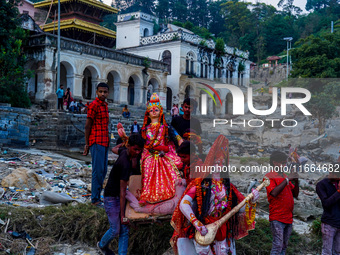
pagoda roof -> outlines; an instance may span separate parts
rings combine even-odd
[[[77,19],[67,19],[65,20],[61,20],[60,23],[60,28],[61,30],[72,29],[77,29],[89,32],[97,33],[96,34],[112,38],[116,38],[116,32],[99,25],[85,21]],[[51,32],[55,29],[57,28],[57,21],[55,25],[54,22],[53,22],[40,27],[46,32]]]
[[[278,56],[271,56],[266,58],[268,59],[266,60],[271,61],[279,60],[282,58]]]
[[[118,13],[118,11],[117,9],[103,3],[99,1],[95,0],[60,0],[60,3],[74,2],[78,2],[95,7],[104,11],[108,13]],[[49,0],[45,0],[40,2],[34,3],[34,7],[36,8],[40,8],[44,9],[45,8],[49,8],[51,4],[51,1]],[[58,4],[58,0],[53,0],[53,5],[57,5]]]

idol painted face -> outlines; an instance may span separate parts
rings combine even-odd
[[[151,118],[158,118],[160,114],[160,109],[157,107],[152,107],[149,112],[150,119]]]

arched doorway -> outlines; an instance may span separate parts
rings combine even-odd
[[[148,28],[145,28],[143,32],[143,36],[146,37],[150,35]]]
[[[60,85],[63,85],[64,87],[65,92],[67,88],[70,88],[71,92],[73,92],[74,86],[74,71],[73,67],[69,62],[63,61],[60,64]]]
[[[225,108],[225,113],[228,114],[232,114],[233,112],[233,98],[231,93],[228,93],[226,97]]]
[[[203,96],[201,95],[205,95],[203,94],[208,95],[203,91],[201,89],[199,99],[199,110],[202,115],[202,104],[203,106],[202,100]],[[207,102],[205,103],[208,103],[208,100],[206,100]]]
[[[192,98],[194,94],[194,92],[193,88],[189,85],[188,85],[185,90],[185,97],[183,98]]]
[[[113,103],[114,97],[114,77],[111,72],[107,75],[107,83],[109,87],[109,94],[107,98],[108,102]]]
[[[214,97],[215,101],[213,104],[213,111],[214,115],[216,115],[220,114],[220,102],[216,94],[214,94]],[[216,102],[216,105],[215,103]]]
[[[171,88],[167,87],[167,93],[166,106],[167,110],[171,110],[172,106],[172,92]]]
[[[134,81],[132,77],[130,77],[128,83],[129,83],[128,88],[128,104],[130,105],[134,105],[135,91],[135,85]]]
[[[119,98],[120,93],[119,89],[121,80],[120,77],[119,73],[115,71],[110,71],[107,76],[107,83],[109,87],[109,91],[108,100],[110,102],[119,103],[120,101],[120,96]]]
[[[169,75],[171,75],[171,52],[168,50],[167,50],[163,52],[162,57],[162,61],[167,64],[168,64],[167,69]]]
[[[27,92],[28,92],[30,97],[35,98],[35,94],[37,93],[38,89],[38,82],[37,67],[38,69],[37,63],[33,63],[32,65],[27,68],[33,72],[33,74],[26,82],[27,88],[26,86]]]
[[[95,88],[94,79],[95,79],[99,76],[97,71],[94,67],[90,66],[89,66],[87,67],[86,67],[83,73],[82,90],[82,94],[83,98],[88,99],[92,99],[96,97],[95,92]]]
[[[92,97],[92,78],[90,70],[87,67],[83,72],[82,93],[83,98],[87,99],[91,99]]]

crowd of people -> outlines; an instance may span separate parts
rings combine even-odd
[[[175,231],[170,241],[176,254],[236,254],[235,241],[247,235],[249,230],[255,229],[256,203],[259,197],[259,191],[253,188],[244,206],[236,207],[246,198],[231,181],[229,176],[223,176],[218,172],[197,174],[195,170],[197,166],[221,166],[229,164],[229,142],[222,134],[217,138],[206,156],[202,155],[202,142],[200,136],[202,132],[200,121],[192,116],[194,101],[188,97],[183,101],[181,115],[177,105],[173,106],[171,113],[173,118],[170,125],[165,121],[163,109],[157,94],[153,93],[148,101],[142,127],[135,120],[127,136],[122,125],[118,125],[119,142],[111,151],[119,155],[110,173],[104,191],[104,201],[100,197],[107,171],[107,160],[109,149],[109,141],[108,125],[109,119],[108,106],[105,101],[110,90],[106,83],[99,83],[96,92],[97,97],[88,107],[85,131],[85,141],[84,156],[91,151],[92,161],[92,170],[91,201],[94,206],[104,207],[109,221],[109,228],[97,245],[102,254],[115,254],[108,246],[113,239],[119,235],[118,254],[127,254],[129,235],[129,219],[125,216],[127,185],[131,175],[141,175],[142,185],[139,200],[139,206],[154,205],[172,199],[175,195],[175,184],[177,179],[185,179],[187,187],[172,214],[171,224]],[[283,168],[290,159],[298,160],[295,149],[288,155],[281,151],[274,151],[270,156],[270,165],[279,170],[267,173],[265,177],[270,180],[266,189],[269,206],[269,218],[273,241],[270,255],[285,254],[292,231],[294,200],[299,194],[299,177],[297,172],[292,171],[287,176]],[[340,175],[332,171],[326,178],[317,184],[317,193],[321,200],[324,211],[321,219],[322,223],[323,243],[322,254],[340,254]],[[212,230],[209,225],[216,222],[220,223],[213,242],[208,245],[203,245],[194,237],[198,233],[204,237]],[[227,214],[232,216],[224,222],[218,221]]]
[[[67,88],[65,92],[64,89],[63,85],[60,85],[60,88],[56,91],[57,99],[57,109],[63,111],[69,111],[75,113],[81,113],[86,114],[89,104],[89,101],[84,105],[81,99],[78,101],[72,97],[72,92],[71,94],[70,88]]]

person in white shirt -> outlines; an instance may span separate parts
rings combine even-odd
[[[132,125],[130,130],[131,132],[131,134],[138,134],[140,131],[140,127],[137,122],[137,120],[134,120],[134,124]]]
[[[74,100],[70,103],[69,108],[69,110],[72,112],[78,112],[78,102],[77,104],[76,100]]]

